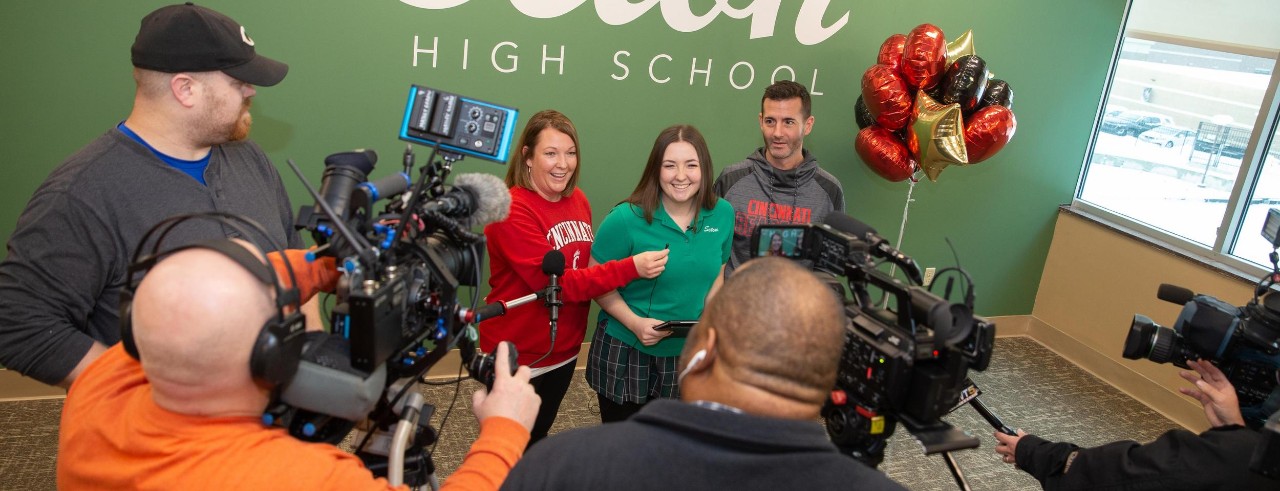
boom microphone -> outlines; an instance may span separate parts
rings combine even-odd
[[[846,214],[832,211],[825,219],[824,224],[838,231],[854,235],[855,237],[868,243],[871,254],[891,262],[901,267],[911,280],[918,285],[923,284],[923,275],[920,268],[913,259],[892,247],[888,241],[878,235],[875,229],[861,222]]]
[[[511,196],[503,180],[493,175],[480,173],[458,174],[451,189],[431,202],[426,203],[421,207],[425,211],[434,211],[452,217],[461,219],[466,227],[470,228],[504,220],[508,217],[511,201]]]
[[[1180,286],[1163,283],[1158,286],[1157,298],[1164,301],[1179,305],[1184,305],[1191,300],[1195,296],[1194,292],[1186,288]]]

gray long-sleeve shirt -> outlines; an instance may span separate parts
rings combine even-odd
[[[24,210],[8,243],[8,256],[0,265],[0,364],[50,385],[62,381],[87,352],[94,340],[110,346],[119,340],[118,301],[134,251],[143,234],[159,221],[178,214],[215,211],[244,215],[264,226],[278,243],[301,248],[301,239],[293,229],[291,206],[279,175],[260,148],[248,141],[214,146],[205,174],[206,186],[160,160],[147,148],[113,128],[67,159],[39,187]],[[239,236],[215,221],[199,220],[182,224],[165,239],[164,248],[214,238]],[[266,250],[272,247],[259,237],[245,237]]]

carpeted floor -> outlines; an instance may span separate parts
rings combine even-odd
[[[984,392],[980,399],[1008,425],[1054,440],[1068,440],[1087,447],[1121,439],[1148,441],[1177,425],[1095,378],[1027,337],[999,338],[989,370],[971,376]],[[61,400],[0,402],[0,490],[55,489],[54,467]],[[995,444],[990,425],[970,407],[961,407],[946,420],[980,438],[981,448],[957,452],[954,457],[974,490],[1018,490],[1039,488],[1037,483],[1027,475],[999,461],[992,450]],[[455,392],[454,387],[425,387],[426,400],[437,407],[432,426],[441,429],[435,460],[441,479],[456,469],[478,430],[470,408],[470,394],[477,384],[464,381],[446,425],[440,428],[440,419],[447,411]],[[913,491],[958,489],[941,455],[923,456],[921,447],[900,427],[891,440],[881,470]],[[578,375],[569,391],[551,433],[599,423],[595,395]]]

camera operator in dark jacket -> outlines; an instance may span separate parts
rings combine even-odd
[[[1269,479],[1249,469],[1252,456],[1261,439],[1258,432],[1245,427],[1235,389],[1222,372],[1209,361],[1188,361],[1198,375],[1189,371],[1182,371],[1181,376],[1193,384],[1194,388],[1179,388],[1181,392],[1200,401],[1212,428],[1198,435],[1185,430],[1171,430],[1150,443],[1142,444],[1131,441],[1115,442],[1092,448],[1081,448],[1067,442],[1053,443],[1019,430],[1017,436],[995,433],[998,444],[995,450],[1003,459],[1034,476],[1046,490],[1106,489],[1225,490],[1280,489],[1280,481]]]

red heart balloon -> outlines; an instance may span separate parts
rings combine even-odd
[[[946,68],[946,43],[943,33],[938,27],[928,23],[917,26],[906,35],[902,55],[903,63],[901,69],[904,81],[912,88],[922,90],[932,89],[941,80]]]
[[[861,84],[864,102],[877,123],[890,130],[898,130],[905,127],[911,116],[913,102],[909,89],[895,70],[887,65],[878,64],[872,66],[864,73]]]
[[[895,72],[899,71],[902,64],[902,56],[906,39],[906,36],[902,34],[894,34],[885,40],[880,47],[877,57],[877,64],[889,65]]]
[[[967,118],[965,123],[964,138],[970,164],[981,162],[998,152],[1010,141],[1016,130],[1016,118],[1011,110],[1004,106],[992,105],[979,110]]]
[[[891,131],[882,127],[873,125],[863,129],[859,132],[855,141],[855,149],[866,165],[879,175],[892,182],[897,182],[910,178],[916,169],[917,165],[903,141]]]

